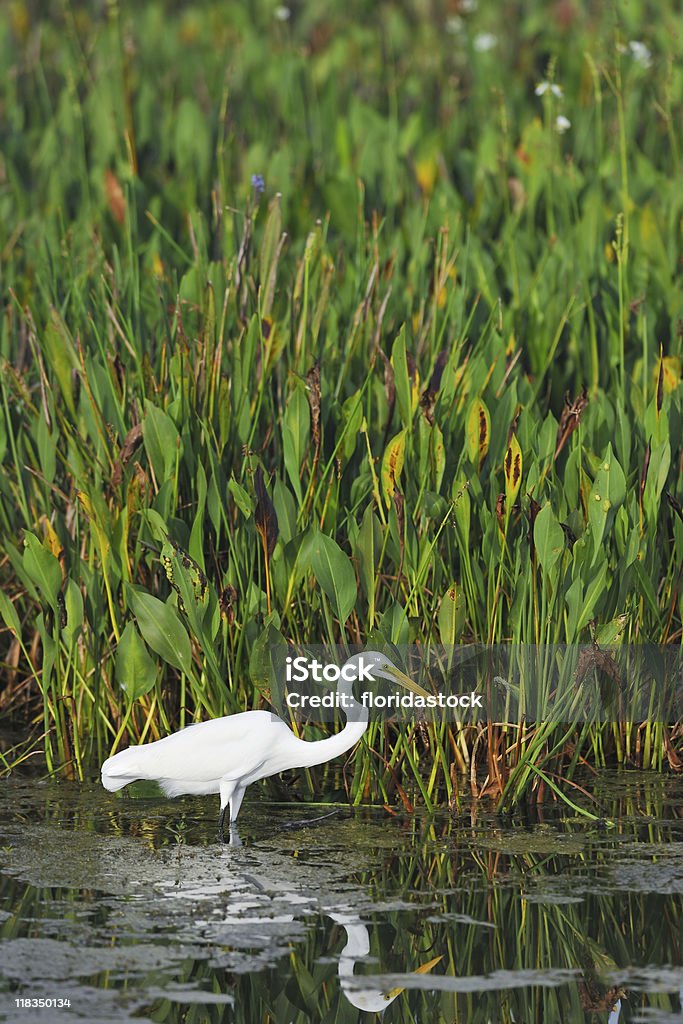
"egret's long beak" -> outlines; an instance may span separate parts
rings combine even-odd
[[[407,675],[394,666],[390,668],[385,669],[386,676],[394,680],[410,691],[426,699],[431,696],[428,692],[415,682]]]

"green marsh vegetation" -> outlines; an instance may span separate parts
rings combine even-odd
[[[114,747],[156,738],[196,719],[268,705],[268,652],[277,643],[373,643],[681,644],[683,558],[680,125],[683,77],[674,60],[683,20],[673,4],[610,7],[428,4],[241,4],[17,3],[0,11],[3,127],[0,178],[2,295],[0,456],[2,711],[20,740],[3,755],[5,768],[42,757],[48,770],[83,779]],[[558,795],[591,806],[574,775],[585,764],[679,768],[680,726],[651,719],[566,727],[556,722],[394,728],[375,722],[343,776],[353,802],[456,804],[463,785],[487,791],[503,804]],[[296,779],[303,794],[324,793],[338,768],[322,766]]]

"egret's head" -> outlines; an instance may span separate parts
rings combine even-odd
[[[396,667],[390,659],[385,655],[375,651],[368,651],[353,656],[345,663],[344,674],[348,679],[373,681],[381,678],[397,683],[416,694],[426,698],[430,694],[408,676]]]

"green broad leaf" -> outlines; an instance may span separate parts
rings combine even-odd
[[[386,610],[381,618],[380,631],[385,640],[392,644],[399,645],[404,645],[410,643],[410,623],[406,611],[399,602],[393,602]]]
[[[309,441],[310,431],[310,409],[308,400],[302,388],[296,385],[291,395],[285,410],[283,425],[283,453],[285,468],[299,503],[302,503],[302,493],[300,471]]]
[[[583,606],[578,616],[576,627],[576,637],[580,634],[582,629],[587,625],[593,616],[594,610],[599,598],[605,594],[605,581],[608,569],[608,564],[605,558],[600,565],[598,570],[595,576],[586,589],[583,601]]]
[[[84,605],[83,598],[80,587],[73,579],[69,578],[66,583],[65,590],[65,607],[67,618],[67,622],[66,626],[62,632],[67,645],[70,645],[82,630],[83,625]]]
[[[278,660],[278,652],[287,651],[287,643],[280,631],[280,617],[274,610],[264,619],[264,627],[252,645],[249,661],[249,675],[251,680],[256,687],[263,690],[269,688],[278,681],[274,670],[275,664]]]
[[[400,330],[394,342],[390,361],[394,372],[394,380],[397,405],[401,422],[404,428],[408,428],[412,420],[412,402],[411,387],[408,370],[405,334],[405,324]]]
[[[0,615],[8,628],[17,638],[21,638],[21,625],[20,620],[13,603],[4,591],[0,588]]]
[[[596,473],[589,499],[588,513],[593,535],[594,550],[593,563],[594,565],[602,549],[603,539],[611,528],[618,510],[624,502],[626,495],[626,482],[624,473],[613,452],[611,443],[609,443]]]
[[[308,567],[315,577],[319,585],[329,600],[341,626],[345,624],[355,605],[357,596],[356,578],[351,560],[341,549],[333,539],[317,531],[310,539],[307,552]]]
[[[282,234],[281,196],[277,193],[270,201],[260,252],[259,263],[259,273],[261,293],[260,306],[261,315],[265,317],[270,314],[274,297],[277,273],[278,255],[278,249]]]
[[[56,471],[56,459],[58,435],[56,431],[50,432],[45,417],[41,414],[38,418],[35,431],[35,436],[41,471],[46,480],[51,484],[54,480]]]
[[[393,496],[398,486],[404,463],[407,431],[404,429],[389,441],[383,456],[381,470],[381,482],[383,495],[387,508],[391,507]]]
[[[248,519],[252,516],[255,506],[255,502],[245,489],[241,486],[233,476],[228,483],[228,489],[241,513]]]
[[[643,496],[643,502],[648,521],[654,525],[657,520],[663,490],[667,480],[671,464],[671,446],[668,438],[662,442],[652,447],[646,484]]]
[[[50,313],[50,319],[45,328],[41,338],[43,353],[56,378],[60,390],[71,416],[75,419],[76,413],[74,398],[72,373],[81,373],[81,367],[73,341],[57,310],[53,308]]]
[[[357,554],[360,580],[363,591],[368,597],[375,592],[375,572],[378,565],[381,549],[381,527],[373,509],[373,504],[369,503],[365,510],[358,534],[357,545]]]
[[[361,430],[363,415],[363,408],[361,393],[357,391],[343,402],[339,433],[342,437],[340,449],[344,459],[348,460],[354,453]]]
[[[463,477],[459,477],[454,480],[452,490],[454,522],[459,535],[462,546],[467,550],[469,543],[471,516],[471,501],[467,480]]]
[[[546,503],[537,514],[534,526],[534,544],[539,563],[546,574],[550,575],[563,553],[565,546],[564,532],[555,516],[549,503]]]
[[[115,664],[117,680],[120,686],[133,700],[137,699],[150,691],[154,685],[156,677],[156,666],[133,622],[129,621],[126,626],[117,645]]]
[[[205,470],[201,463],[198,463],[196,471],[197,503],[193,518],[188,548],[188,552],[203,570],[205,569],[204,550],[204,514],[206,506],[207,492],[207,482]]]
[[[143,511],[143,515],[155,540],[163,544],[167,540],[168,534],[168,529],[164,519],[154,508],[148,508]]]
[[[191,676],[192,668],[192,654],[189,636],[175,609],[147,592],[127,587],[130,606],[137,619],[140,631],[147,644],[166,661],[186,674]]]
[[[58,559],[41,542],[34,534],[26,531],[24,535],[24,543],[23,566],[27,574],[56,613],[57,609],[57,597],[62,585],[62,572]]]
[[[297,508],[294,497],[284,482],[278,476],[273,486],[273,502],[282,541],[286,544],[293,539],[296,533]]]
[[[450,646],[455,645],[461,638],[465,623],[465,600],[462,588],[454,582],[446,592],[442,598],[438,614],[438,624],[441,643]]]
[[[145,401],[145,417],[143,421],[143,439],[148,458],[159,486],[166,480],[174,476],[175,472],[176,460],[180,456],[179,448],[181,444],[179,433],[172,419],[168,414],[148,400]]]
[[[624,630],[628,621],[628,614],[621,614],[612,619],[611,621],[600,626],[597,630],[595,639],[599,646],[606,646],[613,645],[622,641]]]

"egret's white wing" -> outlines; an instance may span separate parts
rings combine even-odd
[[[258,769],[267,757],[280,737],[291,736],[291,732],[280,719],[266,711],[251,711],[188,726],[179,732],[152,743],[130,747],[104,762],[102,769],[102,778],[106,788],[117,789],[135,779],[206,783],[225,778],[242,778]]]

